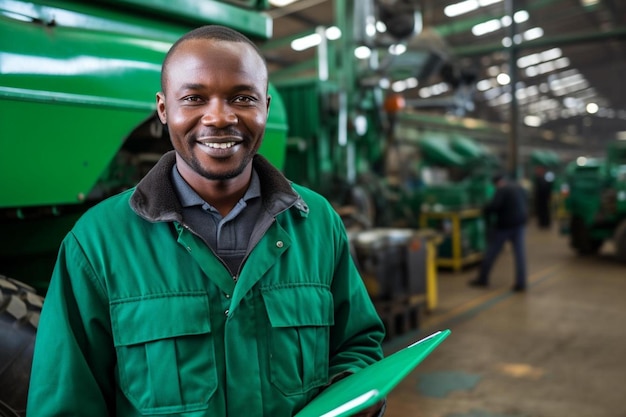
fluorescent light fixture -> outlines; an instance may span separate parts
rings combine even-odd
[[[476,36],[481,36],[493,32],[502,28],[502,22],[498,19],[493,19],[476,25],[471,29],[472,33]]]
[[[535,27],[527,30],[522,34],[524,39],[524,40],[528,41],[536,39],[543,37],[544,33],[543,29],[539,27]]]
[[[302,51],[315,46],[319,45],[321,43],[321,39],[320,34],[314,33],[309,35],[296,39],[291,42],[291,48],[296,51]]]
[[[277,7],[283,7],[289,5],[293,3],[298,0],[269,0],[270,5]]]
[[[529,14],[527,11],[523,10],[520,10],[515,13],[514,13],[513,17],[516,23],[522,23],[528,20],[529,18]]]
[[[449,5],[444,8],[444,14],[449,17],[453,17],[468,13],[474,10],[478,9],[479,5],[477,0],[466,0],[458,3],[453,4]]]
[[[315,46],[319,45],[321,42],[321,37],[318,33],[314,33],[300,38],[296,39],[291,42],[291,48],[296,51],[302,51]],[[328,40],[335,40],[341,37],[341,31],[337,26],[333,26],[326,29],[325,35]]]
[[[472,27],[472,33],[476,36],[481,36],[493,32],[511,25],[512,21],[511,16],[506,15],[499,19],[493,19],[476,25]],[[521,23],[527,21],[529,18],[529,13],[524,10],[520,10],[513,15],[513,19],[514,19],[516,23]],[[503,40],[503,45],[505,46],[510,46],[510,43],[506,45],[505,42],[511,42]],[[520,43],[521,39],[514,39],[515,43]]]
[[[454,17],[474,11],[480,7],[485,7],[502,1],[504,0],[466,0],[453,4],[449,5],[444,8],[444,14],[449,17]]]

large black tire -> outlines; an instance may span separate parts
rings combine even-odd
[[[23,283],[0,275],[0,417],[25,417],[26,404],[32,361],[35,337],[39,321],[43,298],[37,294],[33,288]]]
[[[591,255],[597,253],[604,242],[598,239],[591,238],[589,228],[581,217],[575,216],[571,218],[570,231],[570,238],[571,236],[570,245],[581,255]]]

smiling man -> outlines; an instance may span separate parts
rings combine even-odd
[[[42,313],[35,351],[27,412],[30,417],[70,416],[135,416],[158,415],[198,417],[277,417],[294,415],[329,384],[382,358],[384,329],[352,261],[343,224],[328,202],[316,193],[292,183],[257,152],[263,139],[270,103],[267,68],[256,46],[241,34],[221,26],[206,26],[188,33],[172,46],[162,66],[162,91],[157,94],[157,113],[168,129],[173,147],[136,187],[107,200],[87,212],[63,241]],[[382,415],[382,403],[358,415],[369,416]]]

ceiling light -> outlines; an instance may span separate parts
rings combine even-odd
[[[395,55],[400,55],[404,53],[407,49],[406,45],[402,44],[394,44],[390,46],[389,45],[388,51],[389,49],[390,54]]]
[[[529,14],[527,11],[523,10],[520,10],[516,12],[513,17],[516,23],[522,23],[528,20],[529,18]]]
[[[317,33],[313,33],[294,40],[290,44],[292,49],[296,51],[302,51],[315,46],[319,45],[321,42],[321,36]],[[333,26],[325,29],[325,35],[328,40],[335,40],[341,37],[341,31],[337,26]]]
[[[527,30],[523,33],[523,38],[527,41],[528,41],[540,38],[544,35],[544,33],[543,29],[539,27],[535,27]]]
[[[599,106],[595,103],[588,103],[586,106],[586,111],[591,114],[594,114],[598,112],[599,108]]]
[[[478,0],[478,2],[481,7],[485,7],[502,1],[504,0]]]
[[[524,124],[531,127],[537,127],[541,126],[541,121],[542,123],[541,117],[534,115],[528,115],[524,117]]]
[[[476,87],[478,91],[485,91],[491,88],[492,88],[492,81],[488,79],[484,79],[484,80],[479,81],[476,83]]]
[[[406,87],[406,83],[404,80],[400,80],[393,83],[391,87],[392,87],[392,90],[396,92],[400,92],[406,90],[407,86]]]
[[[330,26],[332,27],[327,28],[325,32],[326,37],[330,40],[336,40],[340,38],[341,36],[341,31],[338,27],[334,26]]]
[[[295,2],[297,0],[269,0],[270,5],[277,7],[283,7]]]
[[[366,46],[360,46],[355,49],[354,54],[356,58],[361,59],[366,59],[370,57],[371,55],[371,49]]]
[[[495,31],[501,28],[503,23],[498,19],[493,19],[476,25],[471,29],[472,33],[476,36],[481,36]]]
[[[561,57],[562,56],[562,52],[560,48],[552,48],[552,49],[541,52],[540,55],[542,60],[545,61],[556,59]]]
[[[508,85],[510,82],[510,77],[508,74],[504,73],[499,73],[496,78],[497,82],[501,85]]]
[[[417,78],[413,77],[409,77],[411,78],[406,79],[407,89],[413,88],[417,87],[419,82],[418,82]]]
[[[296,51],[302,51],[317,45],[321,44],[321,37],[318,33],[314,33],[309,35],[296,39],[291,42],[291,48]]]
[[[466,0],[458,3],[453,4],[449,5],[444,8],[444,14],[449,17],[453,17],[458,16],[475,10],[480,6],[476,0]]]

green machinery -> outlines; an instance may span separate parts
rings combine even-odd
[[[564,219],[565,224],[561,228],[561,232],[569,235],[571,247],[581,254],[591,254],[597,252],[605,241],[612,241],[615,248],[615,254],[618,260],[626,263],[626,142],[620,141],[613,141],[608,144],[604,157],[596,158],[585,158],[581,157],[569,163],[565,169],[564,178],[567,191],[565,202],[565,208],[567,215]]]
[[[423,132],[417,143],[421,151],[420,174],[420,183],[414,194],[420,208],[420,226],[438,229],[443,232],[444,238],[438,248],[438,265],[458,270],[467,264],[471,264],[481,259],[486,243],[486,220],[482,213],[482,208],[489,200],[493,194],[494,190],[491,180],[492,176],[499,167],[499,162],[491,152],[470,138],[457,134],[446,134],[435,132]]]
[[[82,212],[105,197],[132,186],[170,146],[166,131],[156,117],[155,94],[160,88],[160,66],[166,52],[178,37],[192,28],[206,24],[221,24],[242,31],[253,39],[264,40],[271,37],[271,19],[262,12],[269,7],[266,0],[199,1],[191,0],[102,0],[96,1],[0,0],[0,179],[0,273],[27,282],[40,289],[46,289],[59,242]],[[275,88],[270,86],[272,100],[265,140],[260,151],[279,167],[284,165],[287,126],[285,108]]]

